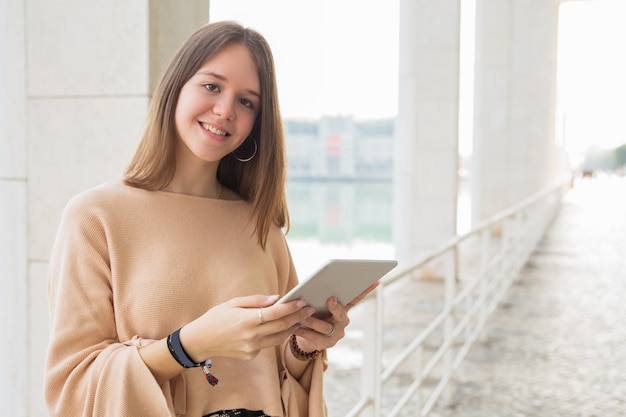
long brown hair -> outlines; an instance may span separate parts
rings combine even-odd
[[[176,167],[175,148],[178,134],[176,129],[174,116],[180,92],[183,86],[207,60],[228,45],[239,43],[245,45],[256,63],[261,90],[261,106],[250,135],[241,148],[247,147],[246,143],[255,139],[258,148],[255,157],[248,162],[240,162],[231,154],[225,156],[219,163],[217,177],[222,184],[239,194],[242,199],[251,202],[256,223],[256,231],[259,244],[264,248],[272,222],[279,227],[288,227],[289,219],[285,193],[286,163],[284,134],[279,107],[273,58],[269,45],[260,33],[233,22],[218,22],[205,25],[191,35],[170,62],[155,91],[151,101],[146,128],[136,152],[125,173],[125,181],[129,185],[148,190],[159,190],[164,188],[172,181]],[[250,154],[240,150],[241,158]]]

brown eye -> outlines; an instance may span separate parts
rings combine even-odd
[[[251,101],[245,98],[242,98],[238,101],[240,101],[240,103],[249,108],[254,108],[254,103]]]
[[[216,84],[210,83],[206,83],[202,85],[209,91],[214,92],[219,92],[219,88]]]

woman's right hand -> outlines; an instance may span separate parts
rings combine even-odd
[[[277,296],[254,295],[243,297],[237,297],[211,308],[201,316],[183,327],[180,332],[181,343],[188,354],[194,361],[200,362],[213,357],[228,357],[246,360],[250,360],[257,356],[262,349],[280,344],[291,334],[301,326],[298,324],[314,314],[315,309],[302,300],[298,300],[281,304],[276,304]]]

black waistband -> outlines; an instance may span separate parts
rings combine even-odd
[[[224,410],[216,412],[210,413],[202,417],[269,417],[262,411],[251,411],[243,409],[238,409],[234,410]]]

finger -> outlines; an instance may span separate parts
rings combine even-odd
[[[276,304],[266,307],[262,308],[262,313],[266,321],[267,322],[281,319],[282,318],[288,316],[306,309],[308,306],[307,302],[303,300],[296,300],[286,303]],[[304,318],[308,317],[308,314],[303,314],[302,317]]]
[[[256,294],[258,295],[253,295],[241,297],[236,297],[231,300],[230,301],[233,307],[248,308],[260,308],[267,307],[272,305],[278,300],[279,296],[277,295],[264,295]]]
[[[262,347],[269,347],[279,345],[281,344],[293,334],[297,333],[301,327],[299,325],[295,325],[285,330],[277,333],[271,333],[260,337],[259,342]]]
[[[311,328],[305,327],[301,327],[293,332],[302,338],[300,346],[303,350],[309,351],[326,349],[335,346],[338,341],[344,337],[345,333],[345,327],[340,323],[334,323],[318,320],[316,320],[322,322],[321,326],[316,324],[311,326]]]
[[[336,297],[332,297],[327,300],[327,305],[328,309],[331,313],[343,311],[343,306],[340,305]]]
[[[347,323],[349,320],[347,316],[347,310],[345,307],[338,303],[338,301],[335,297],[331,297],[327,302],[327,306],[331,314],[334,321],[343,323]]]
[[[349,319],[341,306],[337,302],[337,312],[332,314],[334,315],[329,318],[323,320],[316,317],[309,317],[301,323],[303,332],[298,333],[302,335],[308,331],[309,331],[308,337],[318,336],[329,337],[337,335],[340,339],[343,333],[343,329],[349,324]]]
[[[266,323],[260,323],[258,317],[256,320],[256,331],[257,337],[261,337],[265,338],[270,337],[270,340],[279,340],[288,336],[300,327],[302,322],[306,320],[316,312],[315,308],[306,305],[302,308],[298,308],[294,313],[292,309],[286,310],[290,306],[274,306],[267,308],[257,310],[258,316],[262,313]],[[275,317],[277,310],[282,314],[285,310],[288,314]],[[269,316],[273,319],[268,320]]]
[[[267,323],[266,322],[266,320],[263,314],[263,310],[262,308],[258,308],[257,311],[260,323],[263,324]]]
[[[347,312],[341,304],[340,305],[335,297],[330,297],[327,302],[327,307],[330,313],[328,317],[323,318],[315,317],[310,317],[301,322],[302,326],[323,335],[328,335],[332,330],[332,326],[337,323],[340,323],[344,328],[349,323],[349,319],[347,315]]]
[[[332,322],[326,322],[330,325],[330,329],[326,332],[320,333],[324,336],[327,337],[332,337],[336,330],[336,325]]]

